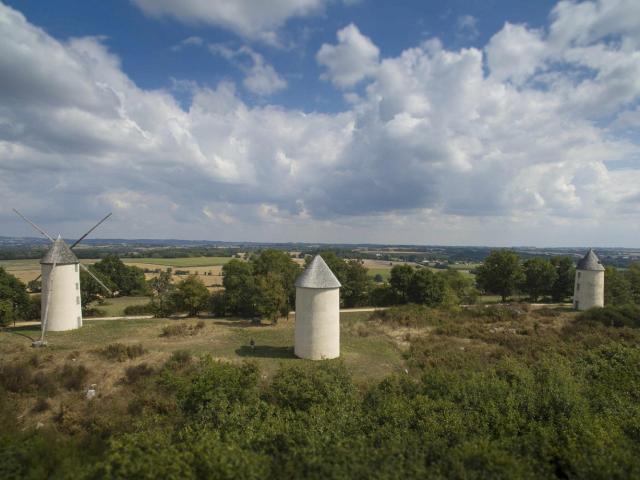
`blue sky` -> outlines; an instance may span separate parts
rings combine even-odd
[[[145,0],[90,2],[12,0],[0,5],[0,124],[0,234],[29,234],[10,211],[15,205],[51,229],[72,236],[105,211],[115,211],[102,236],[272,241],[318,241],[441,244],[638,246],[640,190],[640,3],[633,0],[551,1],[516,1],[232,0]]]
[[[382,56],[395,56],[428,38],[438,37],[447,48],[482,47],[506,21],[524,23],[535,28],[545,24],[554,2],[541,0],[536,2],[492,1],[411,1],[393,2],[360,0],[351,4],[338,1],[327,3],[319,14],[289,19],[279,31],[284,41],[293,44],[282,49],[260,42],[249,42],[253,49],[265,56],[278,72],[287,79],[288,88],[270,97],[269,101],[288,107],[311,111],[340,111],[346,108],[341,95],[320,79],[322,69],[315,60],[315,54],[323,43],[335,42],[336,31],[351,23],[357,24],[362,33],[376,40]],[[103,43],[122,60],[122,68],[139,87],[147,89],[172,88],[172,79],[189,80],[213,88],[222,80],[242,81],[242,72],[222,57],[213,55],[203,48],[185,48],[177,53],[170,49],[187,38],[197,36],[207,43],[222,43],[237,47],[247,43],[246,39],[234,32],[217,26],[193,21],[186,24],[165,17],[159,20],[149,18],[131,2],[120,0],[109,2],[84,2],[61,0],[53,10],[50,3],[40,0],[13,0],[6,3],[21,11],[33,23],[57,39],[64,40],[71,37],[104,36]],[[265,103],[265,99],[247,92],[240,92],[248,103]],[[175,94],[188,107],[188,96],[178,90]]]

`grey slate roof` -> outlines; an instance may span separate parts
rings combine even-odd
[[[42,258],[40,262],[42,264],[51,264],[56,263],[57,265],[72,264],[80,263],[78,259],[61,237],[58,237]]]
[[[341,287],[341,284],[322,258],[320,255],[316,255],[306,269],[297,279],[295,283],[295,287],[325,289]]]
[[[598,258],[593,249],[590,249],[584,257],[578,262],[577,267],[578,271],[579,270],[604,271],[605,269]]]

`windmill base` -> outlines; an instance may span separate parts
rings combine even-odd
[[[32,342],[32,347],[36,348],[45,347],[47,346],[47,341],[45,340],[38,340]]]

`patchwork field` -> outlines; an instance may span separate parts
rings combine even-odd
[[[214,289],[222,284],[221,271],[223,265],[230,261],[231,257],[186,257],[169,259],[159,258],[122,259],[125,264],[139,267],[143,269],[164,271],[168,267],[178,270],[187,271],[191,274],[199,276],[210,289]],[[0,266],[25,283],[35,279],[40,275],[40,265],[38,259],[29,259],[25,260],[0,260]],[[82,264],[89,265],[95,263],[99,259],[81,259]],[[146,273],[147,279],[153,278],[156,273]],[[173,281],[179,281],[182,276],[175,275]]]

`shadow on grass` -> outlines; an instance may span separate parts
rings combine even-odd
[[[270,358],[295,358],[293,347],[260,346],[256,345],[253,350],[250,346],[243,346],[236,350],[235,351],[236,354],[243,357]]]

